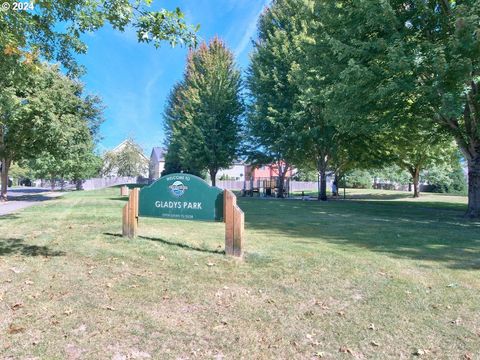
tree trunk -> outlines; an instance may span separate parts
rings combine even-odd
[[[413,198],[417,198],[420,196],[419,185],[419,177],[420,169],[417,167],[415,168],[410,169],[411,176],[412,176],[413,187],[414,195],[413,193]]]
[[[318,199],[322,201],[326,201],[327,199],[327,193],[326,176],[326,172],[325,168],[323,168],[319,170],[320,175],[320,190],[319,194]]]
[[[420,194],[419,189],[419,182],[418,178],[416,179],[415,179],[413,184],[414,190],[414,192],[413,197],[415,198],[419,198]]]
[[[320,199],[321,186],[320,183],[321,183],[320,178],[320,172],[317,172],[317,185],[318,199]]]
[[[467,211],[464,217],[471,218],[480,218],[480,154],[468,161],[468,204]]]
[[[335,174],[333,183],[334,185],[334,190],[336,191],[332,191],[332,195],[336,197],[339,193],[339,178],[338,174]]]
[[[9,169],[11,164],[11,160],[9,159],[2,159],[1,178],[1,186],[0,197],[0,201],[7,201],[8,181],[9,180],[8,175]]]
[[[51,187],[52,192],[55,188],[55,179],[53,176],[51,179],[51,185],[50,183]]]
[[[285,176],[288,168],[288,164],[284,164],[278,163],[278,198],[284,198],[284,184]]]
[[[209,169],[210,179],[211,177],[212,186],[216,186],[216,175],[218,171],[218,169]]]
[[[278,198],[284,198],[284,182],[285,174],[281,171],[279,171],[278,184]]]

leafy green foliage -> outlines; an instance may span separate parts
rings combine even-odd
[[[266,130],[261,145],[274,144],[274,140],[281,140],[282,157],[291,159],[298,167],[303,160],[323,173],[328,169],[340,173],[356,168],[378,168],[394,162],[410,172],[416,186],[421,170],[443,161],[451,140],[455,140],[469,166],[469,217],[480,216],[480,128],[478,78],[480,74],[480,41],[477,30],[480,17],[480,4],[477,0],[457,1],[390,0],[379,3],[368,1],[308,1],[278,0],[266,11],[259,23],[259,38],[252,59],[249,81],[253,99],[250,128]]]
[[[105,153],[103,157],[103,174],[105,175],[126,176],[131,177],[144,176],[148,169],[148,162],[143,155],[143,149],[131,139],[129,139],[125,142],[124,146],[116,151],[110,151]]]
[[[247,77],[247,84],[251,99],[248,110],[247,125],[247,142],[245,152],[248,156],[249,162],[255,165],[262,165],[276,163],[279,170],[279,177],[283,178],[294,161],[299,141],[297,134],[293,131],[295,107],[295,100],[299,90],[291,80],[292,65],[298,57],[298,52],[295,47],[294,38],[298,34],[295,21],[299,19],[300,2],[289,1],[277,1],[261,15],[258,25],[258,38],[255,42]]]
[[[363,189],[369,189],[372,187],[373,179],[371,173],[365,170],[355,170],[353,171],[348,173],[346,177],[345,176],[346,187],[352,188]]]
[[[51,139],[55,142],[55,152],[51,146],[40,151],[30,162],[30,166],[37,178],[71,180],[77,181],[98,175],[101,168],[101,159],[94,151],[95,142],[100,124],[103,120],[102,113],[102,106],[99,98],[90,96],[80,97],[82,89],[80,84],[60,75],[59,75],[64,83],[72,85],[61,89],[63,96],[63,106],[70,100],[71,110],[64,106],[59,109],[59,115],[62,119],[62,133]]]
[[[58,68],[45,65],[41,65],[37,70],[30,73],[23,81],[11,86],[4,88],[0,95],[0,159],[6,166],[2,168],[2,178],[6,178],[8,174],[8,167],[13,162],[21,162],[31,161],[30,166],[35,171],[50,178],[58,176],[77,179],[87,177],[95,158],[93,154],[94,142],[98,134],[98,128],[103,119],[101,115],[102,109],[98,98],[89,96],[83,96],[83,87],[81,83],[72,80],[60,73]],[[2,188],[2,197],[6,197],[6,188]]]
[[[152,43],[158,47],[162,41],[166,41],[173,45],[180,43],[190,46],[195,46],[198,27],[193,27],[185,23],[183,14],[178,8],[173,11],[162,9],[155,11],[149,10],[150,0],[113,0],[109,1],[93,0],[79,0],[75,1],[61,0],[44,0],[35,1],[35,11],[3,11],[0,20],[0,50],[5,56],[0,65],[0,79],[17,71],[15,67],[21,63],[30,64],[40,57],[49,61],[58,61],[73,74],[81,73],[82,69],[75,60],[74,53],[86,53],[87,48],[82,39],[83,34],[95,31],[102,27],[107,21],[115,30],[124,31],[129,25],[135,29],[140,42]]]
[[[377,183],[385,183],[408,184],[411,182],[411,176],[406,170],[402,168],[397,165],[393,165],[378,169],[373,169],[370,174],[373,176]]]
[[[421,176],[422,181],[429,183],[429,191],[435,192],[446,193],[460,194],[464,195],[467,194],[467,184],[462,164],[458,152],[453,155],[450,161],[435,165],[428,168]]]
[[[240,73],[234,62],[233,55],[219,39],[215,38],[208,45],[202,44],[198,50],[192,51],[189,55],[184,80],[173,89],[167,107],[165,117],[167,140],[167,160],[169,164],[175,164],[179,168],[195,172],[208,171],[213,184],[219,169],[229,167],[237,156],[241,140],[240,135],[243,106],[241,98],[241,84]]]
[[[165,143],[167,150],[165,157],[165,166],[162,172],[162,176],[173,173],[179,173],[183,172],[203,177],[201,176],[202,170],[194,167],[196,165],[182,160],[182,144],[188,136],[187,115],[187,100],[184,92],[185,86],[183,83],[179,83],[174,86],[169,95],[164,116],[164,124],[166,139]]]
[[[194,28],[186,24],[183,19],[183,14],[178,8],[174,11],[148,11],[151,0],[113,0],[109,1],[91,0],[70,1],[66,0],[43,0],[34,2],[34,11],[3,11],[0,20],[0,156],[2,164],[2,183],[6,183],[10,164],[15,160],[36,158],[34,166],[41,174],[52,173],[69,173],[77,179],[95,173],[99,160],[92,154],[93,144],[76,138],[72,143],[67,140],[81,135],[64,136],[67,131],[64,126],[76,115],[69,113],[72,103],[61,104],[62,95],[61,86],[55,86],[51,74],[46,74],[40,61],[55,61],[60,63],[73,78],[84,71],[75,60],[75,54],[86,53],[87,48],[82,39],[83,34],[97,30],[108,22],[116,29],[124,31],[129,25],[136,29],[139,42],[152,42],[157,48],[163,40],[173,45],[179,42],[189,46],[195,46],[198,27]],[[92,120],[97,116],[96,98],[87,98],[85,102],[83,117]],[[98,123],[90,126],[90,133],[94,141],[98,128]],[[2,185],[1,197],[6,198],[6,187]],[[58,143],[52,144],[52,139],[57,139]],[[77,145],[84,149],[74,149]]]
[[[432,135],[439,126],[454,138],[469,166],[469,208],[467,213],[469,217],[480,217],[480,116],[476,110],[480,104],[478,88],[480,45],[478,30],[480,4],[477,0],[458,1],[431,1],[415,0],[407,2],[400,0],[391,0],[378,3],[366,1],[341,1],[333,2],[321,1],[314,3],[324,11],[322,18],[334,56],[330,61],[341,65],[340,80],[332,88],[330,99],[330,113],[348,124],[356,124],[354,128],[375,130],[385,126],[389,127],[398,120],[414,126],[418,117],[401,118],[406,114],[399,109],[408,109],[409,114],[417,114],[428,126]]]
[[[293,180],[298,181],[306,181],[313,182],[318,180],[318,173],[316,170],[302,169],[298,170],[292,178]]]
[[[15,163],[13,164],[12,164],[9,170],[9,177],[14,180],[13,181],[13,182],[18,184],[18,182],[27,179],[33,179],[33,176],[32,171],[28,166],[24,165],[21,166]]]

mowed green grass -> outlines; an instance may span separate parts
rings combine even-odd
[[[140,218],[140,237],[132,241],[121,237],[121,208],[125,203],[117,188],[102,191],[73,193],[0,219],[0,358],[81,359],[349,359],[421,358],[430,359],[480,359],[480,223],[464,220],[465,198],[425,194],[421,199],[408,199],[406,193],[388,192],[351,193],[354,199],[324,202],[249,198],[239,198],[239,205],[246,213],[246,254],[243,262],[223,255],[224,224]]]

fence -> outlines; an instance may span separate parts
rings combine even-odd
[[[290,184],[290,192],[309,191],[318,191],[318,184],[317,182],[297,181],[291,181]],[[327,186],[328,188],[328,183]]]
[[[239,191],[245,188],[249,189],[250,185],[249,180],[245,185],[244,181],[224,180],[217,180],[216,186],[222,189],[232,190],[235,191]],[[318,191],[318,186],[317,182],[297,181],[290,181],[290,192],[307,191]],[[331,187],[331,179],[327,179],[327,187]]]
[[[226,190],[240,191],[240,190],[244,189],[244,181],[228,180],[217,180],[216,183],[216,187]]]
[[[82,184],[82,190],[93,190],[100,189],[113,186],[125,184],[133,184],[139,182],[137,177],[110,177],[106,178],[94,178],[85,180]]]

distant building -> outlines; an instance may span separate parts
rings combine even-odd
[[[245,177],[245,165],[243,161],[239,160],[236,160],[230,167],[225,169],[221,169],[218,171],[216,176],[217,180],[241,180],[243,181]]]
[[[260,179],[269,179],[278,177],[279,173],[277,164],[271,164],[269,165],[258,166],[246,165],[245,168],[245,179],[254,181]],[[292,167],[285,173],[285,178],[291,178],[294,174]]]
[[[131,140],[130,139],[126,139],[118,145],[113,149],[104,154],[104,168],[103,172],[105,177],[115,177],[119,175],[117,173],[119,169],[108,161],[109,157],[108,154],[112,155],[117,154],[123,151],[125,147],[129,146],[137,151],[142,162],[141,166],[138,167],[144,169],[140,175],[143,177],[147,176],[148,163],[149,163],[148,159],[142,151],[140,147]]]
[[[163,148],[159,147],[154,147],[152,150],[150,157],[149,164],[149,178],[150,180],[154,180],[158,179],[161,175],[161,174],[165,167],[165,151]]]

